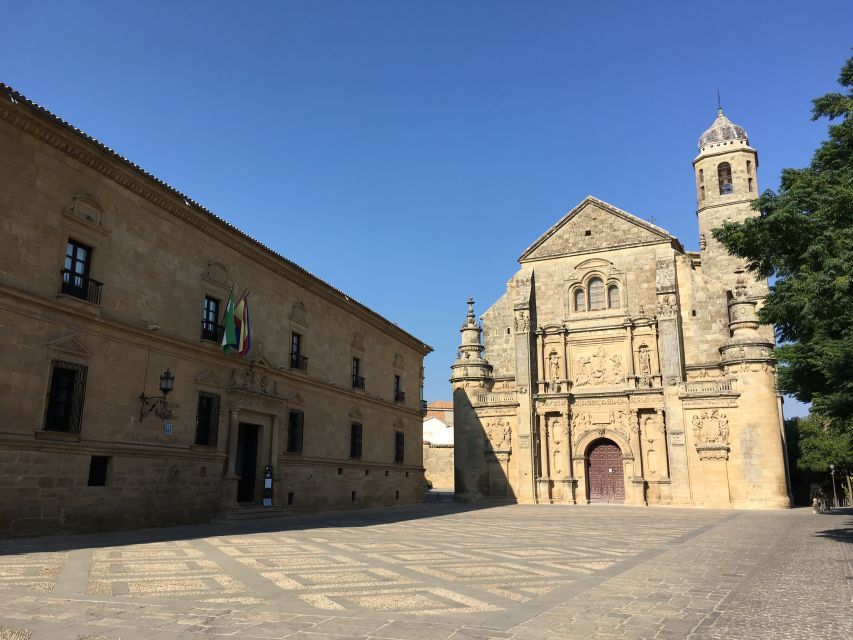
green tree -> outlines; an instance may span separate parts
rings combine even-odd
[[[814,412],[837,421],[844,428],[851,429],[853,422],[853,57],[843,67],[839,80],[846,93],[831,93],[813,100],[813,121],[822,118],[839,122],[828,127],[828,137],[816,151],[808,168],[782,170],[779,192],[767,191],[752,204],[761,215],[739,223],[727,223],[712,232],[733,254],[748,260],[752,271],[763,278],[775,277],[775,282],[759,315],[761,322],[775,324],[780,345],[777,350],[780,389],[806,402],[812,402]]]
[[[815,414],[802,418],[792,418],[785,421],[785,430],[789,462],[796,501],[801,504],[807,504],[811,497],[809,493],[810,486],[814,484],[823,485],[826,494],[831,496],[831,476],[829,472],[830,463],[836,466],[837,491],[840,499],[844,495],[850,496],[851,488],[851,472],[853,472],[853,432],[841,428],[837,422],[829,420]]]

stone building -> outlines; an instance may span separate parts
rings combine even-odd
[[[441,491],[453,491],[454,483],[454,444],[453,401],[434,401],[427,404],[427,410],[423,422],[423,460],[426,480],[430,483],[433,489]]]
[[[748,508],[789,507],[780,397],[776,391],[772,328],[758,325],[755,312],[767,293],[767,284],[744,273],[742,262],[727,253],[710,232],[725,220],[738,221],[757,214],[749,206],[757,194],[758,157],[744,130],[720,113],[700,139],[698,156],[694,160],[700,252],[691,252],[665,230],[595,198],[587,197],[522,253],[519,271],[508,281],[506,293],[476,321],[471,299],[451,380],[454,392],[456,494],[459,499],[514,498],[521,502],[554,503],[613,502]]]
[[[231,515],[260,509],[268,465],[272,476],[272,509],[278,512],[404,504],[423,500],[420,393],[423,358],[431,348],[389,321],[253,239],[103,145],[6,86],[0,85],[0,326],[4,339],[0,362],[0,535],[50,533],[202,521],[218,513]],[[250,289],[251,347],[245,357],[222,351],[220,325],[231,288]]]

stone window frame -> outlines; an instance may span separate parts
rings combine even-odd
[[[623,312],[627,307],[626,303],[627,297],[625,284],[620,274],[613,269],[611,264],[611,268],[608,272],[601,268],[594,268],[587,271],[579,278],[575,277],[570,280],[567,288],[568,290],[567,306],[569,313],[569,317],[576,316],[585,317],[589,314],[616,313]],[[597,277],[603,282],[605,308],[590,311],[590,294],[589,290],[591,281]],[[616,287],[620,303],[618,307],[610,307],[610,287]],[[576,295],[583,291],[585,306],[583,310],[576,310]]]

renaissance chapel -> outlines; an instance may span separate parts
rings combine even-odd
[[[725,220],[740,221],[758,214],[749,207],[757,195],[758,156],[743,128],[732,123],[720,110],[711,127],[699,139],[699,155],[693,160],[698,206],[699,252],[686,251],[679,240],[663,229],[593,197],[587,197],[522,253],[518,272],[507,282],[506,293],[484,312],[479,325],[470,298],[458,356],[452,367],[455,433],[455,490],[459,500],[511,499],[527,503],[614,503],[746,508],[786,508],[789,504],[781,399],[776,389],[773,328],[758,323],[756,313],[769,289],[766,281],[758,281],[711,234]]]

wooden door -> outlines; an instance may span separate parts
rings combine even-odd
[[[621,452],[618,446],[609,440],[601,440],[592,446],[588,454],[587,473],[589,488],[590,503],[623,503],[625,495],[622,458]]]

